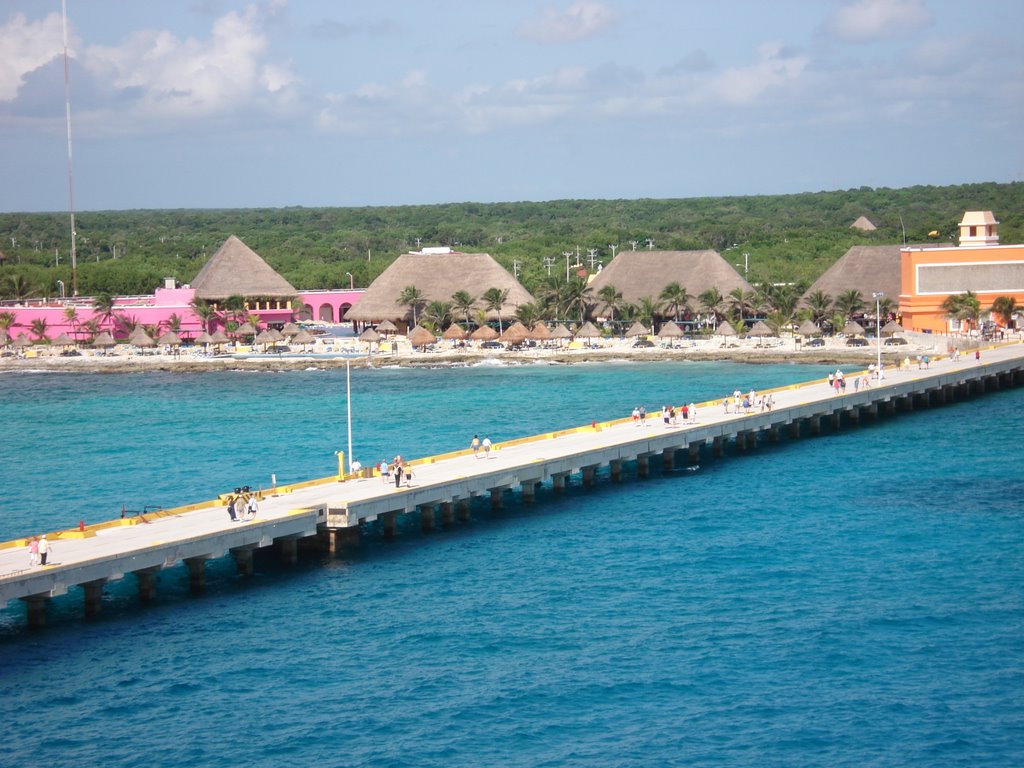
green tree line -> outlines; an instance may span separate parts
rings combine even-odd
[[[651,240],[655,249],[715,249],[743,270],[744,253],[748,254],[750,282],[812,282],[853,245],[893,243],[956,243],[958,222],[965,210],[992,210],[1000,221],[1001,242],[1024,243],[1024,182],[902,188],[867,188],[790,195],[676,199],[590,200],[349,208],[87,211],[76,214],[79,294],[150,294],[166,276],[187,284],[230,234],[237,235],[300,290],[346,286],[351,273],[356,287],[366,287],[400,254],[429,244],[490,253],[536,294],[549,276],[565,275],[565,252],[589,267],[588,250],[593,249],[595,263],[609,263],[614,249],[646,248]],[[1,213],[0,218],[0,297],[59,296],[58,280],[71,290],[69,217],[66,213]],[[868,234],[849,227],[862,214],[878,227]]]

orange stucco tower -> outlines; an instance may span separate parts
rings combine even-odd
[[[902,324],[907,330],[939,333],[962,330],[959,322],[949,317],[940,307],[949,296],[973,290],[978,296],[984,313],[998,296],[1014,297],[1018,303],[1024,303],[1024,245],[1000,245],[998,234],[998,222],[990,211],[967,211],[960,223],[960,246],[936,247],[905,247],[901,249],[901,269],[902,291],[899,302]]]

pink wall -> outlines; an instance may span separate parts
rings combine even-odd
[[[359,299],[365,292],[364,290],[346,289],[333,289],[331,290],[309,291],[300,291],[299,296],[310,308],[310,319],[315,321],[320,320],[331,322],[344,322],[346,313]]]
[[[200,321],[190,309],[195,289],[185,287],[173,289],[160,288],[151,296],[115,297],[116,313],[133,318],[141,325],[161,324],[164,328],[171,314],[177,314],[181,319],[181,334],[185,339],[197,336],[204,330]],[[1,305],[0,312],[14,312],[16,319],[9,332],[12,338],[24,333],[34,340],[31,330],[32,321],[41,318],[47,322],[47,336],[52,339],[65,332],[74,339],[77,328],[67,321],[64,312],[66,306],[75,306],[79,326],[96,316],[91,296],[74,299],[27,302],[23,305]],[[334,322],[338,321],[339,311],[354,304],[364,291],[338,290],[299,292],[299,296],[310,307],[313,319],[319,319],[321,309],[326,306],[333,315]],[[292,319],[290,310],[260,310],[255,312],[263,323],[285,323]]]

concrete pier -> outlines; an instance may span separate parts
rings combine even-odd
[[[734,442],[738,452],[750,452],[763,434],[763,449],[787,436],[797,440],[803,432],[819,436],[827,418],[830,433],[868,418],[897,417],[900,412],[932,407],[1024,383],[1024,348],[1019,344],[989,351],[982,364],[937,360],[929,371],[895,371],[880,385],[836,396],[819,382],[778,388],[773,394],[776,406],[772,413],[726,414],[712,403],[699,404],[701,423],[638,428],[627,418],[497,444],[486,462],[463,451],[413,461],[416,486],[397,488],[372,477],[339,481],[335,476],[275,490],[264,497],[258,519],[232,524],[216,500],[126,520],[115,520],[83,530],[53,531],[61,562],[26,569],[25,540],[0,544],[0,601],[24,600],[29,626],[44,626],[48,601],[77,585],[83,588],[87,616],[99,614],[105,584],[134,572],[141,602],[155,599],[157,573],[168,568],[187,568],[189,588],[198,595],[205,588],[206,560],[231,555],[241,575],[252,574],[255,550],[276,545],[285,563],[298,560],[300,539],[332,551],[358,543],[362,527],[378,521],[384,536],[395,536],[399,517],[418,513],[422,530],[435,530],[437,509],[445,526],[470,519],[472,497],[488,495],[492,508],[501,509],[506,489],[518,488],[524,503],[532,503],[540,483],[562,492],[573,473],[580,473],[584,487],[599,482],[601,467],[607,466],[612,481],[622,482],[624,462],[635,462],[637,478],[649,477],[651,457],[660,455],[662,468],[669,473],[682,461],[698,464],[703,444],[712,458],[723,459],[726,441]]]

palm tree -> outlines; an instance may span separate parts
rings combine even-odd
[[[971,326],[977,322],[981,312],[980,301],[974,291],[968,291],[962,294],[952,294],[939,306],[952,318],[967,323],[967,330],[970,330]]]
[[[566,283],[555,277],[548,276],[542,280],[538,294],[541,304],[543,317],[548,320],[555,321],[559,320],[564,298]]]
[[[812,322],[819,323],[829,317],[833,303],[832,296],[819,289],[811,293],[804,299],[805,306],[810,310]]]
[[[563,309],[566,318],[576,319],[582,324],[585,320],[592,304],[592,290],[584,278],[572,277],[565,286],[565,291],[563,295]]]
[[[72,330],[72,333],[77,340],[79,321],[76,307],[67,304],[64,309],[64,317],[67,324]]]
[[[656,317],[660,314],[661,308],[660,304],[650,296],[641,297],[636,309],[636,319],[646,326],[652,328]]]
[[[529,302],[519,306],[516,310],[515,317],[521,323],[528,328],[532,328],[541,318],[541,309],[537,303]]]
[[[622,293],[616,289],[614,285],[608,284],[600,289],[598,293],[598,298],[606,306],[610,313],[610,319],[613,324],[615,322],[615,311],[621,307],[623,299]]]
[[[493,287],[484,292],[482,298],[488,311],[493,311],[497,313],[499,325],[499,333],[503,333],[501,317],[501,309],[508,299],[509,289],[501,289]]]
[[[425,306],[427,301],[423,293],[413,285],[409,285],[402,290],[396,302],[397,304],[410,307],[412,314],[412,324],[414,327],[417,323],[417,311]]]
[[[837,312],[841,314],[848,320],[854,315],[864,310],[866,306],[865,302],[859,290],[851,289],[840,294],[835,300],[834,305]]]
[[[734,320],[739,324],[743,324],[744,320],[753,313],[754,305],[754,297],[752,291],[747,291],[741,287],[731,290],[728,296],[728,304]]]
[[[712,287],[701,293],[698,298],[704,310],[713,317],[713,327],[717,328],[722,309],[725,305],[724,298],[720,291],[717,287]]]
[[[94,298],[93,309],[100,328],[104,325],[108,325],[113,331],[117,316],[115,309],[114,297],[109,293],[103,292],[98,294]]]
[[[217,319],[218,314],[215,308],[202,299],[194,298],[190,304],[190,308],[193,313],[201,323],[204,331],[211,334],[211,324],[213,320]]]
[[[453,306],[452,302],[440,301],[435,300],[426,305],[421,321],[424,325],[430,323],[436,331],[444,331],[451,323]]]
[[[678,322],[681,309],[689,310],[689,301],[693,298],[680,283],[674,281],[665,286],[661,292],[659,298],[663,304],[664,310],[672,315],[674,320]]]
[[[16,322],[16,316],[14,312],[6,311],[0,313],[0,330],[7,332],[9,332],[11,328],[15,326]]]
[[[464,320],[467,332],[469,329],[471,316],[474,310],[474,305],[477,299],[465,290],[456,291],[452,296],[452,311],[458,313]]]
[[[1019,307],[1014,297],[1004,295],[997,297],[994,301],[990,311],[998,317],[1002,321],[1002,325],[1006,328],[1010,328],[1014,314],[1018,311]]]
[[[31,321],[30,326],[31,333],[36,336],[37,341],[41,341],[46,338],[48,328],[48,324],[46,318],[36,318]]]
[[[309,312],[309,307],[300,297],[296,296],[290,300],[291,314],[291,319],[294,321],[298,321],[304,313]]]
[[[24,276],[19,274],[9,275],[4,282],[2,290],[3,294],[16,301],[21,301],[32,297],[37,294],[37,290],[30,280]]]
[[[244,318],[247,310],[245,298],[237,293],[226,298],[223,303],[225,313],[225,317],[229,317],[233,320],[237,322]]]

